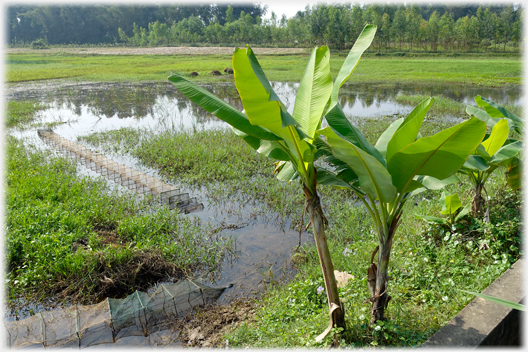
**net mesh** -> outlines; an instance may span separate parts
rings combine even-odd
[[[151,294],[137,291],[123,299],[116,299],[108,298],[98,304],[86,306],[76,305],[56,310],[38,313],[30,317],[17,321],[5,322],[7,347],[15,349],[37,347],[73,347],[84,348],[97,345],[115,343],[127,337],[134,336],[148,336],[170,328],[171,322],[193,308],[210,303],[218,298],[227,287],[212,288],[191,280],[187,279],[173,284],[160,284]]]
[[[101,154],[93,152],[81,144],[68,140],[56,134],[50,129],[41,129],[37,131],[40,138],[47,143],[63,152],[68,156],[76,159],[83,165],[112,181],[120,184],[140,194],[149,194],[158,198],[161,203],[169,205],[171,209],[178,208],[182,210],[186,213],[203,210],[204,208],[203,204],[197,202],[195,197],[191,198],[188,193],[181,192],[179,189],[171,185],[167,184],[156,178],[116,162],[108,158]]]

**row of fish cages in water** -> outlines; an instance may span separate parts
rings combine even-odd
[[[99,153],[93,152],[88,148],[78,143],[66,139],[58,135],[50,129],[39,129],[37,132],[40,138],[49,145],[65,153],[68,157],[76,159],[80,164],[112,181],[121,185],[139,194],[152,196],[158,198],[160,203],[168,205],[170,209],[178,209],[186,214],[203,210],[204,208],[203,203],[198,203],[196,197],[190,197],[188,193],[183,192],[178,188],[172,185],[166,183],[154,177],[114,161]]]

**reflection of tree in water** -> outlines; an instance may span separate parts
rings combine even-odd
[[[109,118],[113,117],[124,118],[143,118],[147,116],[156,116],[159,109],[159,101],[162,97],[171,102],[170,109],[177,109],[179,114],[185,113],[190,114],[196,123],[202,123],[218,119],[189,100],[169,83],[129,84],[117,84],[84,85],[79,87],[71,87],[60,89],[49,95],[47,100],[52,101],[61,106],[72,111],[77,116],[82,116],[82,107],[87,107],[89,112],[96,116]],[[210,85],[204,87],[240,110],[244,109],[233,84],[220,84],[215,86]],[[169,107],[162,107],[163,110]]]
[[[168,82],[164,83],[139,83],[135,84],[117,83],[101,83],[64,87],[44,93],[42,89],[29,90],[19,94],[15,99],[41,99],[46,103],[50,103],[71,110],[72,115],[81,116],[84,110],[88,109],[93,115],[103,118],[133,118],[140,119],[150,115],[163,123],[163,119],[172,120],[168,123],[174,125],[183,119],[197,125],[212,122],[221,122],[217,118],[192,102],[177,90]],[[451,86],[433,86],[399,85],[383,86],[371,84],[345,83],[340,91],[339,100],[343,109],[351,109],[360,101],[362,108],[368,108],[374,105],[378,107],[382,102],[395,102],[396,95],[403,94],[410,95],[419,94],[430,96],[441,95],[468,104],[474,104],[474,97],[479,94],[500,104],[512,103],[519,103],[522,92],[520,87],[490,88]],[[243,108],[234,83],[206,84],[203,87],[242,112]],[[272,86],[283,102],[292,110],[299,83],[289,82],[272,82]]]
[[[94,91],[90,94],[91,98],[86,104],[94,115],[98,116],[111,117],[116,116],[119,118],[142,118],[152,113],[158,94],[158,89],[154,89],[150,86],[115,86],[105,91],[105,89]]]

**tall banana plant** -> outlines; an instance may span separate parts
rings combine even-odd
[[[235,84],[240,96],[245,112],[240,112],[209,92],[176,74],[170,76],[169,81],[189,99],[232,126],[234,132],[260,153],[279,161],[275,170],[278,179],[288,181],[300,177],[305,198],[305,209],[310,217],[328,298],[330,315],[330,325],[316,340],[321,340],[335,326],[345,329],[344,310],[339,298],[332,260],[325,235],[325,226],[327,222],[323,212],[317,190],[317,183],[326,180],[318,175],[314,162],[317,150],[315,145],[316,133],[328,108],[335,105],[339,89],[355,68],[362,54],[370,45],[376,31],[376,26],[366,25],[347,57],[334,83],[330,74],[329,49],[325,46],[313,50],[304,74],[299,86],[292,115],[272,88],[252,50],[248,45],[246,49],[235,49],[232,58]]]
[[[326,141],[318,140],[319,153],[334,167],[324,172],[327,179],[332,179],[335,186],[351,189],[361,201],[371,216],[377,229],[378,245],[373,253],[370,265],[367,271],[367,281],[372,303],[371,323],[384,319],[384,312],[391,297],[388,293],[388,271],[391,250],[396,231],[400,225],[405,203],[414,192],[419,192],[422,188],[439,189],[453,180],[453,176],[463,165],[471,152],[480,144],[486,133],[486,123],[475,118],[469,120],[428,137],[419,138],[418,133],[425,116],[434,100],[430,98],[420,103],[406,118],[401,118],[392,123],[380,137],[374,146],[368,143],[364,136],[344,115],[338,104],[325,115],[329,126],[318,131],[319,135],[325,137]],[[375,255],[379,252],[378,261],[374,262]]]
[[[502,166],[507,168],[506,180],[511,189],[516,190],[521,187],[521,177],[522,164],[519,155],[523,148],[522,141],[508,138],[511,129],[515,130],[519,135],[523,135],[524,130],[523,121],[517,116],[503,107],[478,95],[475,99],[478,106],[483,107],[484,111],[471,105],[466,108],[467,113],[485,122],[491,128],[491,132],[488,136],[467,160],[460,173],[468,175],[473,186],[474,196],[471,207],[473,217],[484,217],[484,221],[489,222],[489,210],[486,206],[487,202],[482,195],[483,191],[487,193],[485,186],[486,181],[496,169]]]

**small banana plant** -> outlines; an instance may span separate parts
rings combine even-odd
[[[470,208],[470,204],[462,208],[462,203],[457,193],[451,195],[447,195],[443,191],[440,200],[442,204],[442,209],[441,214],[447,215],[447,218],[442,218],[425,215],[416,215],[416,217],[421,218],[430,222],[436,223],[441,225],[445,225],[451,228],[454,225],[461,220],[465,216],[469,214]]]
[[[372,303],[371,323],[381,320],[385,320],[384,313],[390,299],[388,284],[388,271],[391,251],[396,232],[401,223],[401,217],[406,203],[412,194],[423,188],[440,189],[453,180],[453,176],[464,164],[468,157],[482,141],[486,132],[486,123],[474,118],[439,132],[432,136],[419,138],[419,130],[426,114],[433,102],[433,97],[423,100],[406,118],[397,119],[382,133],[374,147],[369,143],[359,129],[354,126],[345,116],[338,103],[325,116],[329,126],[317,132],[327,140],[319,140],[318,151],[333,168],[325,171],[325,178],[334,179],[333,186],[351,189],[363,204],[372,218],[377,230],[378,245],[372,254],[371,263],[367,271],[367,281]],[[374,264],[374,257],[379,251],[378,262]],[[323,175],[320,169],[317,175]]]
[[[485,111],[473,106],[467,106],[466,110],[468,114],[486,122],[487,126],[491,128],[491,132],[468,159],[459,172],[467,175],[473,184],[474,196],[471,205],[472,217],[479,218],[484,217],[484,221],[489,222],[489,209],[486,200],[482,195],[483,190],[487,195],[485,183],[494,171],[501,166],[506,168],[506,180],[511,189],[518,190],[521,186],[522,174],[522,162],[520,155],[523,148],[522,141],[508,138],[510,133],[510,128],[522,136],[524,132],[523,120],[503,107],[481,96],[477,96],[474,101]]]

